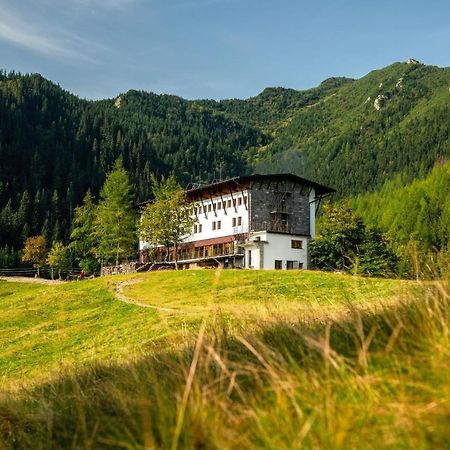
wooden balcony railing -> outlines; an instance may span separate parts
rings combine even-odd
[[[279,232],[282,233],[292,233],[292,228],[288,221],[275,221],[271,222],[263,221],[260,222],[256,221],[252,221],[251,226],[251,230],[255,232],[258,231]]]

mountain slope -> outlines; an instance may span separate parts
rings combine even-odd
[[[263,171],[290,170],[317,179],[338,189],[338,195],[354,194],[378,187],[398,173],[406,173],[410,179],[425,175],[438,159],[450,156],[450,129],[448,119],[450,111],[450,70],[418,64],[397,63],[384,69],[375,71],[360,79],[344,85],[333,95],[309,107],[302,108],[285,127],[278,129],[272,143],[261,152],[256,168]]]
[[[0,74],[0,249],[6,245],[21,249],[26,236],[43,233],[49,242],[67,239],[74,207],[79,203],[88,189],[97,195],[115,159],[122,158],[135,188],[137,202],[150,196],[149,173],[160,174],[175,170],[182,183],[200,179],[209,179],[216,169],[226,176],[236,175],[249,170],[242,150],[254,148],[267,144],[268,140],[260,130],[189,101],[173,96],[131,91],[115,99],[92,102],[79,99],[38,75]]]

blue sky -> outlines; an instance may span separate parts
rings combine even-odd
[[[38,72],[78,95],[88,98],[110,98],[131,88],[178,95],[188,98],[245,98],[255,95],[267,86],[280,86],[301,89],[311,88],[330,76],[359,77],[374,69],[413,57],[428,64],[450,66],[450,1],[384,0],[277,0],[0,0],[0,68],[25,72]]]

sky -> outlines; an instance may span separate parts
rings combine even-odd
[[[431,65],[450,66],[450,1],[446,0],[269,0],[0,0],[0,68],[26,73],[37,72],[81,97],[92,99],[111,98],[130,89],[135,89],[179,95],[186,98],[248,98],[271,86],[307,89],[332,76],[360,77],[372,70],[412,58]]]

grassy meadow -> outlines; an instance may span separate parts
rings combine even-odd
[[[450,349],[448,331],[449,284],[445,281],[427,284],[306,271],[298,272],[201,270],[137,274],[53,285],[0,282],[0,448],[37,448],[197,449],[388,448],[444,448],[449,443],[450,407]]]

